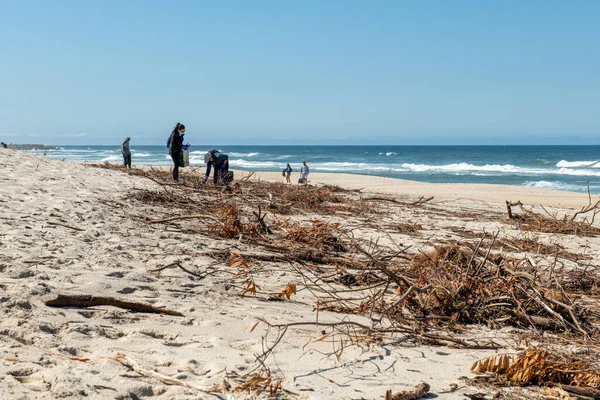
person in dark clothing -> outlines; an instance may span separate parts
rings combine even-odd
[[[219,183],[221,176],[229,171],[228,155],[222,153],[217,150],[212,150],[205,154],[206,170],[204,179],[204,183],[207,183],[211,173],[211,169],[214,169],[214,173],[213,182],[215,185]]]
[[[3,143],[5,142],[0,142],[0,145],[4,148],[8,148],[7,144]]]
[[[290,178],[293,171],[293,170],[289,163],[288,163],[285,169],[284,170],[285,174],[286,182],[291,184],[291,180]]]
[[[179,168],[181,164],[182,149],[184,140],[185,126],[178,122],[174,128],[168,140],[167,145],[169,149],[169,154],[174,162],[173,175],[173,180],[175,184],[179,184]]]
[[[124,160],[124,167],[128,167],[131,168],[131,153],[129,149],[130,139],[130,137],[126,137],[121,146],[121,149]]]

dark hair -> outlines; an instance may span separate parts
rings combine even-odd
[[[173,133],[177,132],[179,130],[184,130],[185,128],[186,127],[182,124],[178,122],[174,128],[172,132]]]

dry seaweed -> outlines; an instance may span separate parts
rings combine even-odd
[[[537,385],[541,386],[549,383],[574,386],[600,388],[600,373],[591,366],[595,363],[588,359],[582,360],[579,354],[576,359],[558,360],[556,355],[536,349],[532,349],[518,355],[508,354],[495,355],[475,362],[471,368],[474,373],[494,373],[504,378],[507,382],[517,385]]]

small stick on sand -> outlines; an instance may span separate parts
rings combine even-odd
[[[68,225],[53,221],[47,221],[47,224],[52,225],[58,226],[62,226],[68,228],[78,231],[85,231],[85,229]]]
[[[184,316],[183,314],[177,311],[155,307],[148,304],[134,302],[124,301],[111,297],[100,297],[88,295],[65,295],[59,294],[56,299],[46,301],[45,304],[52,307],[75,307],[84,308],[96,306],[112,306],[137,312],[163,314],[177,316]]]

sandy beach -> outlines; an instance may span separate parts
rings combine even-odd
[[[4,399],[128,399],[269,398],[269,387],[281,399],[383,399],[387,391],[411,390],[423,380],[431,386],[429,398],[458,399],[477,392],[493,396],[495,390],[472,386],[470,366],[482,357],[524,350],[520,337],[531,329],[506,325],[464,324],[447,331],[434,325],[411,333],[393,333],[376,338],[354,330],[332,332],[329,326],[350,321],[357,326],[376,326],[373,314],[361,309],[356,290],[373,284],[366,281],[345,286],[338,276],[338,267],[315,261],[297,265],[253,243],[271,235],[288,235],[296,226],[315,226],[315,221],[353,233],[355,239],[387,248],[401,248],[407,259],[437,246],[468,242],[475,247],[482,236],[495,234],[507,244],[498,255],[532,259],[536,265],[552,264],[552,253],[540,253],[541,245],[556,246],[575,257],[560,259],[565,269],[583,262],[596,271],[600,266],[600,241],[594,236],[524,231],[507,219],[505,201],[520,201],[527,206],[541,206],[562,216],[590,204],[586,194],[499,185],[433,184],[346,174],[310,174],[309,181],[313,186],[336,185],[353,192],[338,196],[356,196],[341,205],[327,206],[321,214],[308,208],[291,213],[269,211],[263,219],[274,231],[223,236],[222,214],[199,211],[181,198],[196,195],[192,183],[199,176],[184,168],[182,186],[165,185],[126,171],[100,168],[0,149],[0,312],[0,397]],[[134,311],[108,305],[54,307],[44,304],[61,294],[101,296],[177,312],[184,316]],[[225,192],[217,191],[205,198],[207,210],[219,203],[236,204],[241,198],[263,211],[272,205],[255,191]],[[347,308],[326,309],[316,288],[328,287],[335,296],[345,297]],[[251,181],[283,182],[279,173],[256,172]],[[528,252],[514,245],[517,241],[534,240],[539,247]],[[395,201],[371,201],[362,215],[361,208],[372,197],[385,196]],[[403,291],[388,283],[390,299],[398,297]],[[364,259],[340,253],[338,259],[360,263]],[[513,395],[519,398],[540,390],[524,388]],[[205,217],[155,222],[194,214]],[[286,328],[268,327],[264,321],[273,324],[295,324]],[[253,212],[244,212],[240,220],[246,224]],[[237,182],[250,173],[235,171]],[[431,339],[435,333],[456,340]],[[273,350],[264,361],[260,356],[273,345]],[[349,268],[341,276],[359,276]],[[417,201],[434,196],[422,205]],[[236,264],[231,258],[243,254]]]
[[[476,200],[494,203],[503,203],[507,200],[512,201],[519,201],[531,205],[542,205],[560,208],[577,209],[589,204],[588,194],[517,186],[490,184],[459,184],[429,183],[355,174],[329,173],[312,173],[309,177],[310,184],[319,184],[336,185],[351,189],[363,189],[368,192],[392,194],[391,195],[436,197],[440,198],[457,200],[461,199],[470,200]],[[285,178],[280,173],[270,172],[255,172],[256,179],[261,179],[272,182],[284,182]],[[293,184],[297,184],[299,174],[294,174],[292,178]],[[235,171],[241,176],[247,175],[248,171]]]

